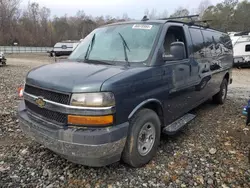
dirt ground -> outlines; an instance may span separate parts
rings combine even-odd
[[[250,68],[245,68],[243,69],[234,69],[233,72],[233,82],[231,86],[230,84],[229,91],[229,96],[234,97],[232,96],[237,96],[237,98],[248,99],[250,99]]]
[[[162,136],[161,143],[156,156],[149,164],[142,168],[138,169],[131,168],[121,162],[102,168],[91,168],[71,163],[24,136],[18,125],[18,121],[16,112],[19,101],[17,94],[17,88],[23,83],[25,76],[30,69],[46,64],[53,63],[55,59],[47,56],[47,54],[15,54],[7,56],[7,66],[0,67],[0,187],[46,187],[48,188],[59,187],[168,187],[172,188],[179,187],[250,187],[250,171],[249,156],[250,142],[250,127],[245,127],[245,122],[246,118],[241,115],[242,109],[250,97],[250,69],[233,69],[233,84],[229,86],[228,97],[226,104],[222,106],[218,106],[213,104],[209,101],[196,109],[197,118],[190,123],[186,128],[177,135],[170,137]]]

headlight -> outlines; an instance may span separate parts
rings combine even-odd
[[[71,100],[71,105],[74,106],[91,107],[107,107],[114,106],[115,104],[115,99],[113,93],[107,92],[101,92],[99,93],[87,93],[73,94]]]

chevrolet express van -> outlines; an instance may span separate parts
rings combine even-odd
[[[121,22],[103,26],[92,31],[77,47],[68,58],[67,62],[56,63],[42,66],[31,70],[26,76],[23,97],[18,110],[20,121],[20,126],[23,132],[54,152],[75,163],[98,167],[107,165],[121,160],[133,167],[141,167],[148,163],[155,156],[162,134],[173,135],[196,116],[189,112],[210,98],[219,104],[223,104],[226,99],[228,86],[232,81],[233,51],[231,39],[227,34],[199,25],[169,19],[153,20],[144,19],[140,21]]]

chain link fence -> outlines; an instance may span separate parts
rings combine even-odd
[[[45,53],[52,50],[54,48],[52,47],[34,47],[18,46],[0,46],[0,52],[8,53],[12,54],[10,53]]]

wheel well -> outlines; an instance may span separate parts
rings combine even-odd
[[[155,112],[156,112],[160,119],[162,127],[164,124],[164,116],[162,107],[159,103],[155,102],[151,102],[149,103],[148,103],[141,107],[144,108],[145,108],[153,110]]]
[[[229,73],[225,73],[227,74],[223,77],[228,80],[226,81],[229,82]]]

